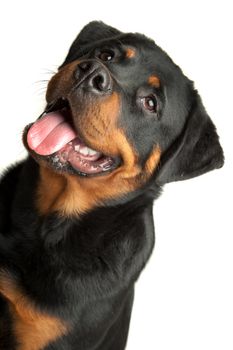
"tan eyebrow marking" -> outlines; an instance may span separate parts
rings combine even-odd
[[[135,57],[136,53],[136,50],[132,49],[133,48],[128,48],[126,51],[126,56],[127,58],[131,58]]]
[[[159,88],[160,86],[160,81],[158,77],[154,75],[153,75],[149,77],[148,81],[149,85],[150,85],[154,87]]]

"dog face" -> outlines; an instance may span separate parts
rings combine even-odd
[[[94,201],[117,198],[140,189],[151,180],[160,185],[172,181],[190,178],[223,165],[223,154],[214,125],[205,111],[200,98],[192,83],[163,51],[151,40],[140,34],[125,34],[100,22],[91,22],[81,32],[73,43],[63,64],[49,82],[46,96],[47,106],[43,115],[36,122],[25,129],[24,142],[28,150],[41,165],[66,178],[88,190],[95,197]]]

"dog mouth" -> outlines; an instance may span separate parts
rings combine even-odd
[[[108,155],[90,147],[83,139],[74,127],[72,111],[68,99],[60,98],[55,102],[48,105],[44,113],[38,118],[36,122],[26,127],[24,138],[25,145],[35,158],[43,159],[49,162],[52,167],[61,172],[64,171],[74,174],[74,173],[83,176],[89,176],[105,174],[110,172],[117,168],[120,164],[120,159],[117,157]]]

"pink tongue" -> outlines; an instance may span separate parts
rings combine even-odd
[[[34,123],[29,130],[27,136],[27,141],[30,148],[38,154],[46,156],[54,153],[58,151],[63,147],[69,142],[78,136],[75,131],[70,124],[65,121],[65,116],[66,110],[62,111],[58,111],[49,113],[44,116]]]

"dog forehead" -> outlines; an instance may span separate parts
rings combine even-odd
[[[95,47],[104,48],[108,46],[113,48],[121,47],[122,50],[125,51],[125,57],[128,58],[128,66],[135,66],[136,69],[138,69],[138,74],[144,75],[148,75],[159,74],[164,77],[165,83],[174,78],[176,79],[181,77],[183,80],[184,76],[180,68],[173,61],[167,53],[151,39],[142,34],[136,33],[122,34],[112,38],[102,40],[93,44]]]
[[[81,51],[80,53],[84,56],[89,53],[96,49],[106,48],[110,47],[111,48],[119,48],[129,54],[128,58],[138,57],[146,55],[152,55],[156,52],[162,52],[162,50],[157,46],[153,40],[149,38],[142,34],[136,33],[120,33],[122,34],[112,36],[105,38],[97,40],[88,40],[85,44],[80,47],[80,43],[78,39],[74,41],[74,42],[71,46],[74,50]],[[134,51],[129,52],[130,49]],[[136,54],[137,56],[133,55]]]

